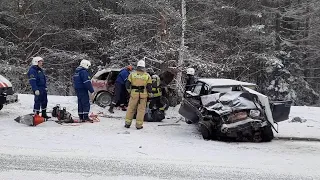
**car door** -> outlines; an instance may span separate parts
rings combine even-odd
[[[99,71],[92,77],[91,82],[93,86],[95,92],[98,92],[102,90],[106,90],[107,81],[109,74],[110,76],[110,71],[102,70],[103,71]]]
[[[204,95],[206,87],[208,90],[208,86],[205,86],[205,83],[201,82],[197,82],[195,86],[192,87],[191,91],[187,91],[181,105],[179,109],[179,114],[180,114],[187,119],[193,122],[193,123],[197,123],[199,120],[199,109],[202,105],[201,100],[201,95]]]
[[[273,115],[274,122],[279,122],[287,120],[289,117],[290,112],[291,108],[292,101],[288,100],[290,101],[270,101],[270,106],[272,113],[272,117]]]

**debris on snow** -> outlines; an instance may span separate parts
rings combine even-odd
[[[289,122],[298,122],[303,123],[307,121],[306,119],[303,119],[299,117],[295,117]]]

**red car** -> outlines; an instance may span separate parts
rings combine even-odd
[[[108,68],[97,72],[92,78],[91,81],[92,84],[94,89],[93,98],[93,103],[95,103],[100,106],[103,107],[109,106],[111,102],[114,95],[115,83],[117,76],[121,70],[122,69],[116,68]],[[166,109],[168,109],[170,103],[168,99],[169,99],[170,93],[171,91],[175,91],[171,88],[167,88],[168,84],[172,81],[174,77],[174,73],[172,73],[169,71],[165,71],[159,75],[161,80],[161,85],[163,88],[163,96],[161,97],[162,103],[166,105]]]
[[[93,98],[93,102],[102,107],[105,107],[111,104],[112,98],[114,94],[115,85],[115,81],[121,69],[113,68],[107,68],[109,69],[104,69],[100,71],[99,71],[92,77],[91,82],[93,86],[94,90]]]

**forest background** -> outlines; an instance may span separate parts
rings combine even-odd
[[[6,76],[13,84],[16,91],[20,93],[31,93],[30,87],[26,76],[32,57],[41,56],[45,58],[44,68],[48,77],[49,94],[62,95],[74,95],[72,76],[81,59],[89,59],[93,65],[90,71],[92,75],[101,69],[108,67],[123,67],[129,64],[135,65],[138,60],[145,59],[148,68],[152,68],[159,73],[170,67],[183,72],[189,67],[195,67],[197,77],[229,78],[256,83],[259,87],[259,91],[267,95],[273,100],[280,100],[292,99],[295,105],[319,105],[320,75],[320,2],[316,0],[0,0],[0,73]],[[183,80],[178,72],[177,80],[171,85],[181,87]]]

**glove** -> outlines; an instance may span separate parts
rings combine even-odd
[[[90,93],[89,96],[90,101],[93,102],[94,98],[94,93]]]
[[[35,93],[35,95],[39,96],[40,95],[40,91],[38,90],[36,90]]]

